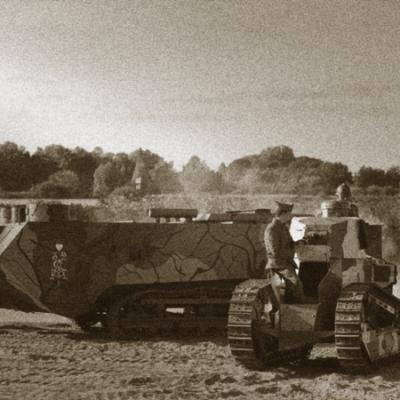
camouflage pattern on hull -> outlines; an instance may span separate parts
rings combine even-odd
[[[86,223],[75,221],[56,222],[30,222],[5,225],[0,235],[0,258],[1,284],[13,289],[13,295],[1,304],[18,308],[18,302],[28,298],[32,309],[55,312],[72,318],[89,311],[98,298],[109,288],[120,285],[156,285],[160,283],[238,280],[261,276],[266,260],[263,239],[265,224],[238,223],[232,224],[208,223]]]

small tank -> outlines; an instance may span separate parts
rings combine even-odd
[[[349,372],[364,372],[399,353],[400,300],[392,295],[398,268],[382,259],[382,231],[380,225],[372,225],[348,212],[352,207],[343,207],[343,201],[324,201],[321,206],[322,216],[318,217],[312,216],[296,217],[291,220],[290,232],[295,241],[300,240],[306,244],[299,247],[293,261],[297,264],[299,277],[305,294],[303,303],[295,303],[286,296],[285,286],[276,273],[271,279],[250,279],[239,284],[234,290],[229,310],[228,337],[232,353],[239,362],[250,368],[262,368],[274,366],[280,363],[307,357],[314,344],[331,340],[335,342],[339,361],[343,368]]]

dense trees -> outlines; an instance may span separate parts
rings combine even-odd
[[[134,197],[139,194],[144,195],[150,193],[165,193],[176,192],[181,190],[178,174],[173,167],[173,163],[166,162],[163,158],[148,150],[139,149],[128,155],[124,153],[119,153],[113,156],[103,157],[100,164],[94,173],[93,186],[93,195],[100,197],[106,196],[112,192],[117,195],[123,195],[126,197]]]
[[[174,170],[172,162],[167,162],[161,159],[154,166],[150,171],[149,175],[152,183],[152,189],[153,193],[173,193],[182,191],[182,187],[181,183],[179,179],[179,174]]]
[[[386,170],[364,166],[353,176],[347,166],[338,162],[328,162],[318,159],[304,156],[296,157],[292,149],[286,146],[269,147],[258,154],[249,155],[235,160],[227,165],[222,163],[216,172],[197,156],[192,156],[179,173],[175,170],[172,162],[168,162],[158,155],[148,150],[138,149],[130,153],[106,153],[98,146],[91,152],[78,147],[71,149],[58,145],[51,145],[37,149],[32,155],[21,146],[11,142],[0,143],[0,189],[4,192],[26,192],[26,195],[44,197],[62,197],[89,196],[104,197],[111,194],[134,199],[149,194],[182,192],[247,193],[263,193],[332,194],[340,183],[347,181],[370,193],[396,193],[400,185],[400,166],[394,166]]]
[[[296,160],[293,151],[290,147],[286,146],[277,146],[275,147],[270,147],[262,151],[258,157],[254,158],[254,164],[258,169],[278,168],[287,166]]]
[[[35,186],[31,191],[34,196],[44,198],[54,198],[73,197],[77,197],[82,195],[83,188],[81,184],[80,180],[78,176],[75,172],[68,170],[61,170],[51,175],[51,176],[45,181]]]
[[[318,169],[318,173],[321,179],[321,184],[326,192],[330,193],[334,191],[341,183],[346,182],[352,182],[352,175],[348,169],[348,167],[341,163],[335,162],[336,163],[325,162],[320,165]]]
[[[286,146],[279,146],[266,149],[257,155],[247,156],[233,161],[231,164],[224,168],[223,177],[228,187],[234,187],[238,192],[263,193],[308,193],[312,194],[319,193],[333,193],[338,185],[345,181],[352,181],[352,176],[346,165],[339,163],[332,163],[309,157],[295,157],[292,149]]]
[[[108,162],[100,165],[99,166],[94,173],[93,195],[97,197],[102,197],[106,196],[119,186],[122,186],[123,182],[121,172],[116,165],[111,161]]]
[[[181,173],[180,174],[180,181],[185,192],[193,193],[194,192],[220,192],[223,185],[223,179],[220,173],[212,170],[208,167],[208,165],[197,156],[192,156],[186,165],[184,165]]]
[[[32,172],[30,166],[30,155],[23,147],[11,142],[6,142],[0,145],[0,188],[6,191],[12,191],[25,190],[29,188],[32,178]]]
[[[363,166],[358,172],[356,178],[356,182],[358,186],[362,188],[366,188],[373,185],[380,186],[385,186],[385,171],[382,169],[377,169],[369,167]]]
[[[379,169],[365,166],[362,166],[359,170],[357,174],[355,180],[358,187],[365,188],[372,186],[383,187],[391,187],[397,189],[399,188],[400,180],[400,167],[392,167],[385,171],[383,169]]]
[[[400,189],[400,166],[396,166],[398,167],[392,167],[387,170],[385,176],[385,181],[386,185],[392,187],[396,189]]]

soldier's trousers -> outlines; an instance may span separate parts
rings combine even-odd
[[[277,273],[285,282],[286,287],[285,294],[285,301],[289,303],[302,303],[305,301],[304,298],[303,286],[299,278],[293,265],[289,264],[285,268],[279,269],[271,269],[267,268],[265,271],[268,279],[273,273]]]

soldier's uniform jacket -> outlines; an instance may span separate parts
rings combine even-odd
[[[295,244],[286,225],[277,218],[274,218],[270,224],[266,227],[264,238],[268,261],[266,268],[269,269],[276,269],[280,270],[293,267],[294,263]]]

